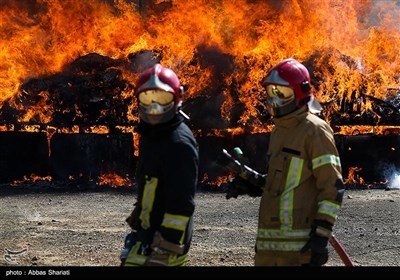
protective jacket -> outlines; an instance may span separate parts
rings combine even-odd
[[[197,143],[189,127],[183,122],[183,118],[178,114],[169,122],[152,126],[142,122],[137,126],[136,131],[140,134],[139,145],[139,156],[135,176],[137,191],[137,199],[136,206],[131,215],[134,222],[129,224],[137,231],[136,243],[129,253],[125,265],[143,265],[151,251],[151,245],[156,232],[169,243],[179,245],[183,248],[183,253],[179,254],[173,259],[168,260],[168,265],[181,265],[185,263],[192,236],[192,222],[195,205],[194,197],[196,191],[198,176],[198,166],[199,160]]]
[[[302,254],[299,252],[308,240],[313,220],[318,219],[334,224],[343,198],[344,189],[340,159],[335,143],[332,129],[325,121],[309,112],[307,106],[280,118],[274,118],[275,125],[270,137],[268,149],[268,172],[264,191],[260,201],[258,232],[256,242],[256,248],[255,265],[300,265],[310,263],[310,252]]]

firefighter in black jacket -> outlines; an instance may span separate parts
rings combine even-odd
[[[133,230],[134,242],[125,260],[121,263],[126,266],[178,266],[186,264],[192,233],[193,214],[195,209],[195,203],[194,199],[198,180],[198,166],[199,160],[197,143],[189,127],[184,123],[185,115],[181,110],[183,88],[176,74],[170,69],[157,64],[142,73],[136,85],[135,93],[137,98],[140,122],[136,128],[136,132],[140,134],[139,143],[139,155],[135,177],[137,189],[137,200],[133,211],[127,219],[128,223]]]

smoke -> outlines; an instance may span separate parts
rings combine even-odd
[[[400,0],[386,0],[388,1],[373,0],[369,10],[365,16],[366,22],[368,27],[381,26],[396,28],[400,27],[399,26],[399,19],[398,15],[400,4]]]
[[[393,189],[400,190],[400,173],[394,173],[390,179],[389,178],[389,182],[390,182],[388,187],[389,189]]]
[[[391,165],[385,169],[384,175],[386,179],[387,178],[389,182],[387,186],[387,189],[400,189],[400,170],[399,170],[395,167],[397,166]]]
[[[390,179],[389,180],[390,183],[389,184],[387,188],[390,189],[399,189],[400,191],[400,174],[397,170],[397,172],[393,173]]]

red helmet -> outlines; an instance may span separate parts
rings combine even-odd
[[[306,67],[295,59],[289,58],[280,62],[269,71],[267,75],[262,81],[262,86],[266,89],[268,94],[267,99],[267,107],[270,114],[277,117],[284,116],[305,105],[312,97],[310,82],[310,76]]]
[[[135,93],[139,104],[139,117],[146,122],[153,125],[166,122],[172,119],[179,110],[182,102],[181,100],[183,92],[183,88],[180,84],[180,82],[176,74],[173,70],[164,67],[159,64],[156,64],[143,72],[140,76],[136,85]]]

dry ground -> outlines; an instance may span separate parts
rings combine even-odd
[[[123,191],[112,189],[77,189],[71,190],[33,189],[0,186],[0,266],[119,266],[119,256],[124,234],[129,230],[123,219],[131,212],[135,194],[131,191]],[[234,199],[226,200],[223,193],[213,192],[198,192],[196,199],[195,226],[189,266],[253,266],[253,260],[259,199],[245,196]],[[335,234],[347,250],[356,266],[400,266],[400,190],[371,189],[369,190],[348,190],[335,228]],[[331,247],[331,257],[327,266],[344,266]]]

